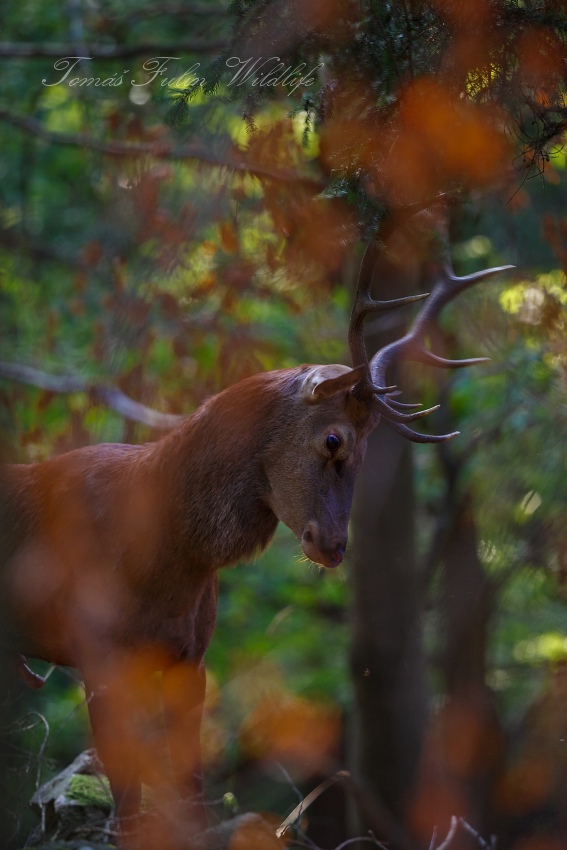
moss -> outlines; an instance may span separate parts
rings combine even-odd
[[[71,800],[82,806],[93,806],[110,811],[113,805],[109,782],[106,777],[79,774],[75,774],[71,779],[65,795]]]
[[[65,794],[70,800],[82,806],[93,806],[110,811],[113,805],[113,800],[109,782],[105,776],[98,776],[79,774],[75,774],[71,778]],[[147,811],[151,810],[152,796],[151,790],[143,784],[142,791],[141,811]]]

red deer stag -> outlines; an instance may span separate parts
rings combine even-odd
[[[408,334],[380,351],[368,362],[363,339],[363,321],[368,314],[387,310],[428,297],[423,295],[382,302],[371,299],[370,286],[378,249],[373,242],[364,255],[348,336],[354,368],[341,365],[306,365],[252,376],[216,395],[162,439],[147,445],[102,444],[79,449],[39,464],[7,466],[0,484],[1,509],[5,526],[3,577],[11,612],[11,645],[14,652],[81,669],[85,682],[94,739],[108,774],[120,819],[139,812],[142,777],[162,783],[165,772],[143,754],[144,722],[139,713],[145,686],[161,670],[161,689],[174,781],[184,797],[199,796],[199,728],[205,685],[203,658],[214,629],[217,604],[217,569],[248,558],[268,545],[280,520],[295,533],[307,558],[326,567],[337,567],[343,561],[354,483],[364,457],[367,436],[380,420],[413,442],[435,442],[455,435],[430,436],[414,432],[408,425],[436,409],[418,411],[392,398],[394,387],[387,386],[387,370],[399,357],[442,367],[468,366],[483,359],[449,361],[432,354],[425,346],[426,335],[444,305],[473,284],[510,267],[494,268],[459,279],[446,267]],[[33,675],[21,657],[20,670],[32,684]]]

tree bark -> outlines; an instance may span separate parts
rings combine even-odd
[[[466,492],[460,496],[455,495],[451,521],[442,558],[442,584],[440,605],[441,625],[439,666],[446,696],[442,707],[431,719],[422,773],[421,808],[428,811],[429,823],[424,831],[428,833],[433,825],[447,823],[450,816],[463,816],[479,833],[488,834],[493,830],[495,821],[494,804],[496,787],[503,768],[505,741],[497,711],[495,697],[486,680],[487,653],[489,630],[495,604],[495,592],[478,555],[478,538],[471,494]],[[435,796],[435,803],[428,797],[438,781],[438,792]]]
[[[411,449],[396,435],[380,428],[370,440],[366,465],[360,478],[353,514],[354,549],[352,579],[353,598],[352,605],[353,637],[351,656],[351,672],[355,689],[356,707],[354,728],[353,769],[355,779],[375,800],[376,810],[384,807],[392,818],[391,827],[398,826],[393,835],[377,835],[379,839],[403,841],[407,811],[416,777],[427,713],[427,704],[421,631],[421,608],[417,594],[414,530],[414,504]],[[381,824],[375,821],[369,828],[380,828]],[[373,816],[372,812],[364,811],[365,819]]]
[[[366,461],[359,477],[352,514],[352,592],[351,611],[352,629],[351,672],[355,695],[351,756],[353,777],[360,790],[357,801],[360,818],[356,826],[359,835],[371,828],[379,840],[387,840],[395,846],[408,846],[407,816],[417,772],[427,716],[427,696],[421,626],[421,607],[416,563],[413,470],[411,446],[381,422],[369,439]],[[409,270],[384,259],[377,270],[382,282],[377,297],[384,299],[409,293],[416,269]],[[369,354],[401,334],[405,317],[395,313],[372,335]],[[396,328],[392,326],[392,316],[396,318]]]

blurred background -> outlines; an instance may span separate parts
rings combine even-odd
[[[220,818],[236,811],[267,811],[280,821],[311,791],[341,768],[351,770],[355,784],[338,782],[304,812],[296,845],[332,849],[357,834],[407,848],[440,844],[454,815],[501,849],[550,850],[567,846],[567,564],[565,432],[567,405],[565,324],[567,247],[566,84],[567,11],[561,0],[399,0],[315,0],[306,4],[281,0],[66,0],[62,3],[7,0],[0,10],[0,408],[3,458],[28,464],[92,442],[148,442],[163,433],[105,406],[100,389],[108,384],[161,413],[192,413],[203,399],[248,375],[303,363],[349,362],[345,329],[364,244],[394,220],[375,278],[375,296],[385,298],[431,289],[427,271],[432,239],[427,216],[408,211],[431,207],[443,192],[453,266],[458,275],[510,262],[517,270],[473,289],[447,311],[432,347],[449,356],[489,356],[491,363],[447,376],[410,363],[396,377],[406,401],[443,402],[426,424],[436,433],[459,430],[462,436],[441,446],[411,446],[382,425],[374,432],[355,498],[347,563],[334,573],[305,562],[295,537],[284,527],[263,557],[222,572],[217,630],[207,656],[208,694],[203,733],[207,794]],[[23,847],[34,820],[26,805],[36,787],[70,762],[89,742],[84,690],[76,671],[56,668],[41,691],[12,690],[6,695],[2,734],[4,830]],[[367,322],[369,352],[404,333],[411,309]],[[464,826],[454,841],[480,843]],[[78,391],[66,392],[68,376],[79,380]]]

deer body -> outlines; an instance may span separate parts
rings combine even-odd
[[[159,442],[138,446],[106,444],[79,449],[43,463],[8,467],[3,480],[4,513],[8,532],[8,586],[30,655],[63,664],[78,665],[76,631],[88,630],[99,640],[126,647],[145,641],[161,641],[182,657],[199,658],[206,647],[202,639],[190,639],[191,625],[205,596],[208,600],[216,569],[250,557],[267,546],[281,517],[301,538],[310,521],[319,524],[319,544],[324,550],[326,535],[346,546],[346,530],[355,476],[364,455],[365,433],[346,412],[346,389],[317,405],[309,405],[300,394],[306,367],[251,377],[208,401],[193,416]],[[325,456],[325,433],[348,428],[351,444],[339,476],[335,470],[339,462]],[[60,630],[55,617],[49,616],[44,630],[42,612],[61,609]],[[69,606],[78,622],[75,629],[68,626]],[[109,586],[116,615],[109,612]]]
[[[356,476],[364,457],[367,436],[380,419],[405,437],[418,442],[437,442],[455,435],[421,435],[407,426],[431,412],[397,402],[385,384],[387,369],[399,356],[444,367],[469,365],[479,360],[450,361],[434,356],[423,344],[430,325],[446,303],[472,284],[505,269],[492,269],[457,279],[447,267],[439,271],[439,282],[408,334],[367,360],[361,326],[366,315],[420,299],[420,295],[383,303],[370,298],[370,285],[378,247],[370,242],[363,261],[348,337],[355,366],[303,366],[250,377],[205,402],[196,413],[158,442],[141,446],[101,445],[79,449],[42,463],[7,467],[0,481],[0,514],[4,527],[2,545],[2,589],[11,609],[12,649],[55,663],[80,667],[85,679],[95,743],[107,770],[119,814],[123,819],[139,810],[142,776],[165,782],[159,759],[144,756],[145,732],[138,715],[148,700],[148,681],[159,670],[174,779],[186,797],[199,792],[199,731],[205,684],[203,658],[214,629],[217,604],[217,570],[253,555],[267,546],[280,520],[296,534],[307,557],[329,568],[341,564],[347,542],[348,521]],[[148,848],[164,844],[162,836],[148,839]],[[28,682],[33,683],[33,673],[26,668]]]
[[[186,664],[198,672],[214,629],[217,603],[217,569],[250,557],[267,546],[280,519],[296,533],[309,557],[331,567],[339,564],[346,546],[348,520],[356,474],[361,464],[372,416],[348,393],[360,376],[360,370],[332,367],[304,367],[263,374],[245,380],[205,402],[194,415],[158,442],[140,446],[105,444],[78,449],[39,464],[7,466],[0,489],[6,532],[3,580],[11,607],[14,647],[20,652],[55,663],[78,667],[93,690],[105,687],[113,675],[109,660],[152,650],[156,669]],[[139,777],[133,782],[112,774],[110,744],[97,740],[97,728],[108,727],[112,710],[98,699],[90,706],[95,738],[119,803],[128,815],[138,806]],[[204,679],[200,673],[186,695],[190,707],[202,703]],[[327,448],[329,434],[340,446]],[[127,734],[114,726],[114,738]],[[323,386],[323,397],[314,398]]]

